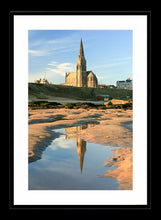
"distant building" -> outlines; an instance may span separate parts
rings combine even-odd
[[[40,84],[49,84],[48,80],[44,78],[43,79],[39,78],[41,79],[35,81],[35,83]]]
[[[127,80],[123,81],[117,81],[116,84],[117,89],[118,88],[131,90],[132,88],[132,79],[131,81],[129,77]]]

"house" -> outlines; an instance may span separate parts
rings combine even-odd
[[[48,80],[44,78],[43,79],[39,78],[41,79],[35,81],[35,83],[40,84],[49,84]]]
[[[125,89],[132,90],[132,79],[131,81],[129,77],[127,80],[123,81],[117,81],[116,83],[116,87],[121,89]]]

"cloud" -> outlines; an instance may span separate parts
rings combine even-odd
[[[74,147],[75,148],[76,147],[75,143],[72,139],[68,139],[68,141],[65,140],[65,136],[63,135],[53,141],[52,145],[49,147],[53,150],[57,150],[58,148],[69,149]]]
[[[47,64],[50,66],[57,66],[57,62],[55,61],[53,61]]]
[[[72,63],[62,63],[58,65],[58,69],[59,68],[63,70],[67,70],[68,68],[68,70],[72,68]]]
[[[64,37],[66,38],[51,40],[41,40],[41,39],[33,41],[29,41],[29,49],[28,51],[30,55],[35,56],[46,56],[52,54],[56,52],[56,53],[60,52],[60,53],[64,52],[75,51],[76,42],[74,41],[71,42],[71,38],[69,37]]]
[[[32,56],[44,56],[49,54],[49,52],[45,50],[28,50],[28,53]]]
[[[73,69],[74,65],[73,63],[59,63],[55,61],[51,61],[53,62],[48,63],[48,66],[52,66],[50,67],[45,68],[50,72],[52,72],[56,74],[58,74],[64,76],[65,76],[65,72],[72,72],[74,68]],[[55,68],[50,68],[53,67]]]
[[[74,71],[75,65],[76,64],[70,63],[66,63],[68,62],[63,63],[59,63],[56,61],[51,61],[51,62],[47,64],[47,66],[43,68],[40,72],[30,72],[29,75],[29,82],[33,82],[38,79],[41,78],[46,74],[46,77],[49,82],[58,83],[56,82],[61,82],[63,83],[65,79],[65,74],[66,72],[70,72]]]
[[[132,60],[132,57],[129,56],[129,57],[116,58],[111,60],[112,61],[121,61],[128,60]]]
[[[112,60],[117,62],[115,62],[105,63],[105,64],[93,66],[93,68],[108,68],[117,66],[125,64],[132,60],[132,58],[128,57],[127,58],[123,58]]]

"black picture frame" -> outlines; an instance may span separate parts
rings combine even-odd
[[[114,210],[151,210],[151,150],[151,92],[152,94],[151,87],[152,89],[151,82],[151,11],[10,11],[9,14],[9,208],[10,212],[15,211],[23,210],[27,212],[29,210],[45,210],[49,211],[54,210]],[[148,114],[147,123],[147,153],[148,151],[147,159],[148,163],[147,170],[147,205],[14,205],[14,145],[14,123],[17,123],[14,120],[14,61],[14,15],[74,15],[132,15],[147,15],[147,38],[148,36],[147,43],[147,73],[148,83],[147,88],[148,86],[147,102],[147,116]]]

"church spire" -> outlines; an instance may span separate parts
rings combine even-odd
[[[79,87],[87,87],[87,80],[86,65],[86,60],[85,60],[83,47],[82,38],[80,42],[79,55],[77,60],[76,73],[76,86]]]
[[[79,56],[84,56],[83,46],[82,39],[81,37],[80,47],[79,52]]]
[[[79,159],[80,169],[82,175],[83,163],[84,159],[84,155],[86,151],[86,141],[82,140],[84,139],[78,138],[77,139],[77,151]]]

